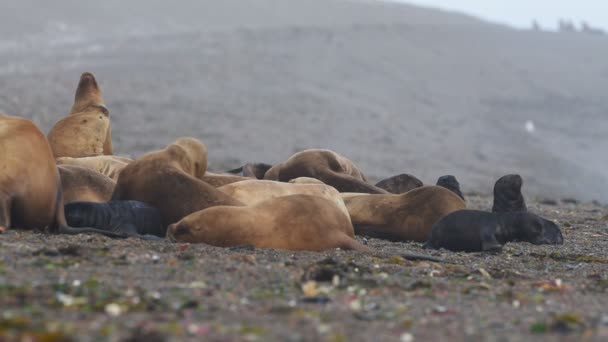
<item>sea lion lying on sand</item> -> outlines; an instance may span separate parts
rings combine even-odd
[[[246,177],[230,174],[223,174],[208,172],[206,172],[204,176],[200,179],[203,181],[216,188],[229,184],[233,183],[252,179],[250,177]]]
[[[34,123],[29,120],[0,114],[0,155],[2,159],[0,166],[0,231],[12,228],[35,229],[43,229],[47,228],[52,232],[65,233],[70,234],[84,232],[99,232],[94,229],[88,228],[76,231],[67,225],[64,213],[63,197],[60,177],[51,148],[46,138]]]
[[[493,213],[475,210],[461,210],[452,213],[439,220],[433,227],[428,241],[424,248],[443,248],[454,251],[476,252],[481,251],[500,251],[505,243],[512,241],[523,241],[535,244],[563,244],[563,237],[559,227],[553,222],[531,213],[525,212],[509,212]]]
[[[269,180],[277,180],[283,182],[287,182],[294,178],[303,177],[309,177],[318,179],[328,185],[332,186],[341,192],[354,192],[384,194],[389,193],[384,190],[367,183],[366,178],[354,163],[345,157],[329,150],[315,149],[309,149],[297,153],[292,156],[284,163],[276,165],[269,169],[265,174],[264,179]]]
[[[452,212],[466,208],[464,201],[451,191],[442,187],[434,186],[424,186],[400,195],[391,194],[387,195],[354,195],[347,197],[342,197],[349,212],[357,235],[362,235],[396,241],[412,241],[423,242],[427,241],[433,224],[442,217]]]
[[[179,242],[202,243],[220,247],[227,247],[243,245],[252,245],[258,248],[270,248],[288,250],[301,250],[320,251],[335,248],[351,249],[371,253],[371,249],[359,243],[345,232],[353,229],[348,218],[333,201],[322,197],[307,195],[292,195],[267,200],[252,206],[236,207],[218,206],[196,212],[169,226],[167,236],[170,240]]]
[[[120,173],[115,190],[112,196],[112,200],[134,200],[143,202],[160,210],[164,227],[177,221],[190,214],[209,207],[219,205],[243,205],[237,201],[201,180],[206,171],[207,165],[207,150],[203,143],[193,138],[181,138],[162,150],[150,152],[126,166]]]
[[[494,199],[492,211],[495,212],[524,212],[528,210],[523,196],[521,190],[523,183],[521,176],[516,174],[510,174],[502,177],[497,180],[494,187]]]
[[[375,186],[385,190],[393,194],[401,194],[409,191],[423,186],[423,182],[414,176],[409,174],[400,174],[383,180],[377,183]]]
[[[55,157],[84,157],[100,155],[112,155],[111,126],[108,109],[105,107],[101,92],[93,74],[85,72],[81,76],[75,96],[75,101],[69,115],[60,120],[53,126],[48,135],[49,142]]]
[[[249,206],[274,198],[299,194],[305,194],[323,197],[332,201],[339,207],[350,220],[348,211],[338,191],[332,187],[324,184],[294,184],[263,180],[248,180],[229,184],[218,188],[218,189],[233,198]],[[351,230],[349,236],[354,236],[354,232]]]
[[[248,177],[258,179],[263,179],[265,174],[272,166],[272,165],[264,163],[247,163],[239,168],[227,171],[229,173],[239,175],[244,177]]]
[[[101,156],[97,156],[77,158],[67,157],[61,157],[56,159],[57,165],[75,165],[92,169],[116,181],[120,172],[127,165],[134,160],[128,158],[113,156],[103,155]]]
[[[67,203],[74,201],[99,202],[106,202],[111,198],[116,182],[110,178],[92,169],[75,165],[58,165],[57,168],[60,175],[63,192],[64,202]]]
[[[102,203],[82,202],[72,202],[65,205],[64,209],[67,222],[71,227],[93,227],[97,229],[110,232],[127,237],[132,236],[152,236],[164,238],[166,234],[166,227],[162,223],[160,211],[141,202],[135,201],[111,201]]]
[[[441,186],[453,192],[457,195],[463,200],[465,200],[460,188],[460,185],[455,176],[451,175],[446,175],[438,178],[436,185]]]

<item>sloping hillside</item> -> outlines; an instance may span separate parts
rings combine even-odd
[[[374,179],[404,172],[415,174],[428,183],[447,173],[457,175],[464,189],[489,193],[496,177],[517,171],[524,176],[527,195],[567,196],[608,201],[607,139],[608,85],[608,37],[517,31],[462,15],[404,5],[362,1],[260,0],[182,1],[177,4],[161,1],[106,1],[93,4],[71,1],[0,1],[0,111],[31,117],[46,130],[68,111],[80,72],[91,71],[97,75],[112,115],[116,151],[134,156],[165,145],[182,134],[202,138],[209,147],[211,163],[217,168],[233,167],[247,161],[281,162],[299,148],[325,147],[337,150],[357,162]],[[534,132],[525,131],[526,121],[534,122]]]

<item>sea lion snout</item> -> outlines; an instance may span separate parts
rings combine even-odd
[[[178,240],[183,241],[187,240],[188,235],[189,236],[193,234],[192,233],[189,227],[183,224],[179,224],[175,223],[177,224],[171,224],[167,230],[167,232],[166,236],[169,240],[173,242],[177,242]]]

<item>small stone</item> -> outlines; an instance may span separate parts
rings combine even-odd
[[[111,316],[115,317],[121,315],[123,311],[120,305],[119,305],[115,303],[110,303],[105,306],[105,312]]]
[[[414,340],[414,336],[410,333],[406,332],[406,333],[401,334],[400,338],[400,342],[412,342]]]

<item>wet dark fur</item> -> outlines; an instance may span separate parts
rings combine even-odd
[[[401,194],[409,191],[423,186],[423,182],[414,176],[409,174],[400,174],[383,180],[377,183],[375,186],[394,194]]]
[[[451,175],[444,175],[446,176],[441,176],[437,181],[436,185],[441,186],[449,190],[450,190],[460,197],[461,199],[465,200],[460,188],[460,185],[455,176]]]
[[[495,212],[524,212],[528,210],[523,196],[521,190],[523,183],[521,176],[516,174],[509,174],[511,175],[506,175],[497,180],[494,187],[494,201],[492,211]]]

